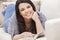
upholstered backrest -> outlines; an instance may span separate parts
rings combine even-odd
[[[60,18],[56,19],[53,19],[46,21],[45,26],[46,34],[47,40],[60,40]]]

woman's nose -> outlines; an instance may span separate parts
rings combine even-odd
[[[28,12],[30,10],[26,9],[25,8],[25,12]]]

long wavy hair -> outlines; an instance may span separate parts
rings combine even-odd
[[[25,30],[26,27],[24,19],[20,14],[19,9],[18,7],[20,3],[29,3],[32,7],[35,12],[36,10],[36,9],[33,3],[29,0],[17,0],[16,3],[15,7],[16,11],[16,17],[17,21],[18,25],[17,23],[18,27],[19,34],[25,31],[26,29]],[[35,34],[37,33],[36,30],[36,25],[34,21],[32,19],[32,23],[30,31],[31,32]]]

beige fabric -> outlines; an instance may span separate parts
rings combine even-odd
[[[2,27],[4,18],[2,14],[2,9],[3,11],[2,6],[0,2],[0,27]]]
[[[1,12],[0,15],[0,27],[4,26],[3,25],[4,18]]]

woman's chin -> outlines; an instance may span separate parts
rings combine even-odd
[[[31,19],[32,19],[32,16],[25,16],[24,19],[28,19],[26,20]]]
[[[32,17],[28,17],[25,19],[32,19]]]

